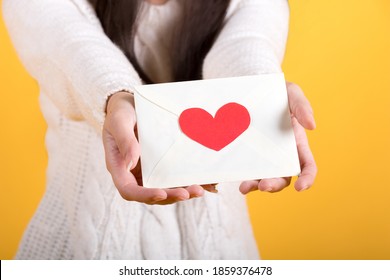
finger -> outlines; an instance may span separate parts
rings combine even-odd
[[[251,181],[245,181],[241,183],[239,189],[241,193],[245,195],[253,191],[258,190],[258,185],[259,181],[257,180],[253,180]]]
[[[119,150],[113,137],[105,130],[103,130],[103,142],[105,153],[107,169],[111,174],[114,183],[118,190],[120,194],[125,200],[142,202],[147,203],[152,203],[161,200],[166,199],[167,195],[163,190],[157,189],[148,189],[138,186],[136,179],[132,173],[128,172],[125,162],[121,156]]]
[[[136,201],[138,202],[152,204],[167,198],[167,194],[164,190],[160,189],[152,188],[145,188],[138,185],[136,179],[132,173],[128,171],[124,164],[121,167],[115,168],[110,171],[113,181],[123,199],[130,201]]]
[[[145,188],[140,186],[139,187],[137,183],[132,183],[122,186],[117,186],[117,188],[122,198],[128,201],[135,201],[148,204],[154,204],[167,199],[167,194],[164,190],[160,189],[150,188]],[[131,174],[132,173],[126,172],[127,174]]]
[[[294,185],[296,190],[301,191],[305,190],[309,188],[313,185],[317,172],[317,167],[313,155],[309,146],[305,130],[298,122],[295,118],[292,118],[292,122],[296,139],[299,159],[301,167],[301,173]]]
[[[290,183],[291,181],[291,177],[285,177],[281,178],[269,178],[260,180],[260,181],[258,184],[258,188],[260,191],[273,192],[277,192],[282,190],[287,187]]]
[[[156,202],[156,204],[162,205],[166,205],[175,203],[181,201],[188,200],[190,197],[190,195],[188,191],[184,188],[175,188],[173,189],[165,189],[167,195],[166,199]]]
[[[152,204],[158,201],[164,200],[167,198],[167,194],[164,190],[160,189],[150,188],[145,188],[138,185],[136,179],[132,173],[128,171],[127,167],[123,163],[120,167],[114,168],[110,171],[113,181],[123,199],[130,201],[136,201],[138,202]]]
[[[202,186],[198,185],[192,185],[186,188],[190,196],[190,198],[194,198],[203,196],[205,191],[205,190]]]
[[[292,114],[296,117],[301,125],[307,129],[313,130],[316,126],[311,105],[301,89],[298,85],[288,82],[286,84],[289,102],[290,110]]]
[[[193,185],[184,188],[166,189],[167,194],[167,198],[164,200],[158,201],[153,204],[164,205],[171,204],[182,201],[194,198],[203,196],[204,192],[204,189],[199,185]]]

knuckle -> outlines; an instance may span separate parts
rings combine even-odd
[[[134,201],[134,198],[128,193],[122,191],[118,191],[120,195],[124,200],[129,201]]]
[[[131,192],[129,188],[129,185],[124,185],[120,184],[116,181],[114,177],[113,178],[114,184],[118,192],[123,199],[127,201],[133,201],[135,200],[134,197]]]

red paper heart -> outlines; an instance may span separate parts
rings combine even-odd
[[[216,113],[215,118],[205,110],[200,108],[190,108],[183,111],[179,118],[179,124],[183,133],[193,140],[211,149],[218,151],[225,147],[233,141],[245,131],[249,127],[250,121],[250,116],[248,110],[242,105],[235,103],[228,103],[221,107]]]

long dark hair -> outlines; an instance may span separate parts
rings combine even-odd
[[[171,51],[172,71],[174,81],[181,81],[201,79],[203,61],[216,39],[223,26],[223,23],[230,0],[180,0],[183,5],[182,22],[175,27]],[[97,15],[101,22],[104,30],[107,35],[115,44],[119,46],[137,71],[142,79],[147,83],[154,83],[142,69],[137,61],[134,51],[134,38],[137,27],[138,15],[144,0],[88,0],[95,8]]]

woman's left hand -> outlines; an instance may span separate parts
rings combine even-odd
[[[308,189],[314,182],[317,172],[317,167],[313,156],[309,146],[306,134],[305,129],[313,130],[316,126],[311,105],[298,85],[288,82],[286,84],[293,128],[297,145],[299,159],[301,167],[301,173],[294,185],[295,189],[298,191],[302,191]],[[289,185],[291,181],[291,177],[285,177],[281,178],[276,178],[248,181],[241,182],[240,189],[241,193],[246,194],[252,191],[258,190],[270,192],[276,192],[280,191]]]

